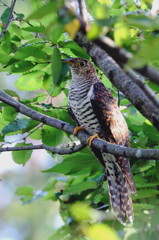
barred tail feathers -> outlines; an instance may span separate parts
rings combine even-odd
[[[125,225],[127,220],[131,223],[133,223],[133,209],[130,188],[125,176],[121,170],[114,156],[110,154],[108,154],[102,153],[103,157],[105,161],[107,174],[107,177],[109,189],[110,200],[113,210],[117,216],[117,218],[121,223]]]

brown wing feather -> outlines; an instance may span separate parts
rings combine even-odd
[[[120,111],[118,106],[117,105],[115,100],[111,94],[106,88],[103,83],[98,82],[94,84],[93,93],[92,98],[91,96],[91,101],[94,112],[96,115],[101,126],[102,132],[103,137],[109,142],[120,145],[129,146],[129,133],[127,125],[123,116]],[[132,177],[130,166],[128,159],[121,157],[116,157],[116,159],[124,174],[130,187],[131,192],[135,193],[136,191],[134,183]]]

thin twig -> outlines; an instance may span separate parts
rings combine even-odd
[[[0,152],[14,151],[35,150],[44,149],[53,153],[54,154],[64,155],[65,154],[71,154],[77,152],[81,150],[85,147],[85,145],[81,143],[80,144],[76,144],[75,142],[73,143],[71,143],[66,145],[62,145],[55,147],[51,147],[44,144],[37,145],[23,146],[8,147],[4,147],[0,148]]]
[[[16,18],[18,19],[14,19],[17,20],[22,21],[26,23],[30,26],[32,27],[33,26],[29,21],[22,19]],[[12,8],[7,5],[7,4],[0,0],[1,3],[8,8],[10,9]],[[17,12],[13,10],[13,12],[16,16],[18,13]]]
[[[16,0],[12,0],[10,8],[10,11],[7,22],[3,30],[0,35],[0,39],[4,36],[7,31],[9,26],[12,21],[13,15],[13,11],[15,6]]]
[[[43,126],[43,123],[39,123],[38,126],[37,126],[32,130],[29,132],[27,132],[29,133],[25,135],[25,136],[10,142],[6,142],[4,143],[12,144],[16,142],[18,142],[26,139],[32,134],[36,131],[38,131],[36,130]]]
[[[13,107],[19,112],[33,119],[43,123],[69,133],[73,134],[74,130],[74,126],[71,125],[63,121],[47,116],[29,108],[17,101],[1,90],[0,91],[0,100],[9,105]],[[138,159],[154,159],[159,160],[159,149],[138,149],[126,147],[109,143],[106,141],[98,139],[94,139],[92,143],[92,146],[97,148],[104,152],[113,154],[114,155],[128,157],[132,157]],[[90,136],[86,132],[82,131],[78,131],[77,136],[84,145],[88,144],[87,141]]]

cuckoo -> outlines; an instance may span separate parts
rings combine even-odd
[[[118,219],[121,223],[125,224],[127,220],[132,223],[133,221],[133,209],[131,195],[133,193],[137,193],[133,179],[129,162],[127,158],[120,156],[115,156],[111,154],[105,153],[91,146],[91,142],[94,137],[98,137],[111,143],[125,146],[129,146],[129,133],[127,125],[123,116],[120,111],[116,101],[98,77],[95,68],[91,62],[82,58],[73,58],[69,59],[63,59],[64,62],[68,63],[71,69],[72,76],[72,80],[69,93],[68,103],[71,115],[78,125],[79,127],[75,128],[74,133],[75,135],[79,129],[83,129],[93,136],[88,139],[90,147],[95,155],[100,161],[104,165],[106,173],[111,205]]]

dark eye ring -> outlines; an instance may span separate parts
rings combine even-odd
[[[83,61],[81,61],[80,64],[80,66],[83,66],[81,67],[85,66],[85,62]]]

